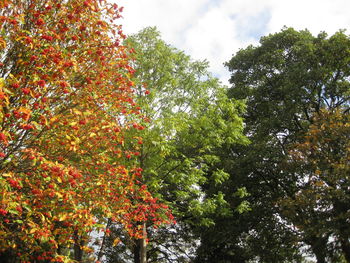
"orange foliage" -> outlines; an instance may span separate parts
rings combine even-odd
[[[1,192],[0,215],[0,253],[10,250],[15,251],[23,261],[44,260],[54,258],[58,261],[63,258],[59,253],[59,247],[71,247],[77,235],[84,241],[88,233],[97,228],[109,218],[123,224],[131,236],[139,237],[138,222],[152,220],[159,224],[166,222],[171,216],[166,207],[158,203],[140,182],[141,171],[135,165],[134,157],[138,153],[132,149],[125,149],[124,135],[130,130],[142,127],[137,122],[139,111],[133,100],[133,84],[130,80],[133,70],[130,66],[128,51],[120,43],[125,37],[120,26],[115,24],[122,9],[103,0],[45,0],[8,0],[0,2],[0,150]]]

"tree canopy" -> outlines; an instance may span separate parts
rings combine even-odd
[[[143,221],[139,207],[145,208],[155,223],[167,221],[164,212],[168,209],[157,202],[137,179],[141,172],[132,160],[136,153],[132,144],[124,140],[129,130],[141,128],[142,118],[134,101],[134,84],[131,79],[132,72],[127,49],[121,43],[125,36],[115,21],[120,17],[121,8],[117,5],[95,0],[81,1],[43,1],[11,0],[0,2],[0,94],[1,98],[0,125],[0,163],[1,177],[0,234],[0,257],[2,262],[11,261],[29,262],[48,260],[59,262],[72,259],[81,261],[84,253],[93,251],[89,243],[89,233],[103,229],[106,219],[119,222],[131,236],[140,236],[140,231],[133,222]]]
[[[219,162],[219,154],[223,145],[244,144],[246,140],[242,133],[243,125],[241,114],[244,109],[243,102],[227,99],[225,88],[208,71],[208,63],[204,61],[195,61],[181,51],[167,44],[161,39],[158,31],[154,28],[146,28],[137,34],[129,36],[125,44],[134,50],[134,58],[133,67],[135,71],[133,80],[138,89],[136,102],[140,105],[142,114],[151,120],[145,124],[146,129],[130,135],[142,138],[142,146],[140,147],[139,164],[143,171],[143,180],[152,194],[168,205],[177,222],[176,226],[168,226],[156,231],[151,230],[156,226],[151,222],[147,222],[149,243],[148,248],[149,259],[158,262],[188,262],[193,257],[196,246],[194,235],[189,226],[212,224],[209,215],[230,211],[223,194],[219,191],[208,193],[204,191],[205,185],[210,184],[220,185],[228,176],[223,167],[214,165]],[[117,256],[126,252],[121,247],[117,247],[109,253]],[[111,262],[116,259],[111,256]],[[188,249],[192,255],[188,255]],[[120,248],[119,253],[115,251]]]
[[[335,157],[335,148],[324,145],[326,141],[334,146],[341,142],[347,145],[348,138],[342,126],[349,113],[349,63],[350,39],[342,30],[329,37],[324,32],[315,37],[308,30],[298,31],[291,28],[285,28],[280,32],[261,38],[259,46],[250,46],[237,52],[226,65],[232,73],[230,81],[232,86],[229,92],[231,97],[247,100],[247,108],[245,119],[245,132],[251,141],[250,145],[232,153],[233,162],[231,175],[234,184],[245,185],[249,194],[246,199],[251,203],[252,212],[238,220],[238,233],[233,227],[234,237],[247,240],[246,247],[232,248],[231,253],[241,248],[248,254],[246,260],[255,258],[262,262],[298,261],[297,256],[307,247],[317,258],[317,262],[326,262],[348,258],[348,242],[347,229],[346,203],[348,175],[333,171],[342,158],[347,158],[344,150],[339,149],[339,157]],[[331,121],[338,130],[332,135],[318,131],[316,127],[329,127]],[[265,237],[270,245],[266,247],[260,246]],[[314,148],[321,147],[310,156],[308,152]],[[333,181],[333,185],[328,185],[326,177]],[[326,155],[328,165],[322,164]],[[320,190],[324,186],[327,190]],[[339,218],[345,220],[340,223]]]
[[[299,31],[288,28],[261,38],[259,44],[241,49],[225,64],[231,73],[230,87],[225,87],[208,71],[208,61],[197,61],[163,41],[156,28],[148,28],[126,38],[118,21],[124,8],[104,0],[1,0],[0,6],[0,261],[5,263],[30,262],[217,262],[307,262],[310,257],[319,262],[350,262],[350,150],[350,37],[342,30],[330,36],[323,32],[314,37],[308,30]]]

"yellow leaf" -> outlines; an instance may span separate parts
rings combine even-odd
[[[43,222],[47,221],[45,220],[45,216],[44,215],[40,213],[40,215],[42,222]]]
[[[59,216],[59,221],[63,221],[66,220],[67,216],[67,214],[62,214],[60,215]]]
[[[29,109],[24,107],[20,107],[19,110],[20,113],[30,114],[32,111]]]
[[[88,110],[87,110],[83,113],[85,116],[92,115],[92,111]]]
[[[113,243],[113,247],[118,245],[120,243],[120,239],[119,238],[115,238],[117,239],[114,239]]]
[[[53,117],[50,119],[50,123],[51,123],[55,122],[58,118],[59,117]]]
[[[82,112],[78,110],[74,109],[73,108],[73,112],[77,115],[82,115]]]
[[[6,47],[6,41],[2,38],[0,36],[0,47],[1,45],[4,50]]]

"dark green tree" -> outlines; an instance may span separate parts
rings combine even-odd
[[[206,259],[213,255],[220,255],[224,259],[215,262],[301,262],[301,256],[309,251],[317,258],[317,262],[342,262],[347,256],[349,235],[348,215],[344,202],[339,210],[334,203],[328,202],[332,207],[326,213],[320,204],[323,199],[308,205],[296,205],[301,191],[305,188],[306,179],[315,171],[313,167],[302,166],[290,157],[297,144],[303,142],[316,116],[320,115],[323,110],[332,111],[339,109],[345,114],[349,111],[350,39],[342,30],[329,38],[324,32],[315,37],[307,31],[296,31],[291,28],[284,28],[281,32],[261,38],[260,45],[248,47],[240,51],[226,64],[232,74],[230,80],[232,86],[229,92],[231,98],[246,100],[247,106],[245,117],[245,134],[249,137],[251,145],[228,150],[221,161],[226,163],[226,171],[230,170],[230,179],[224,183],[223,192],[227,198],[234,187],[246,187],[248,194],[244,199],[250,203],[252,211],[247,214],[226,219],[221,217],[214,219],[216,223],[211,232],[205,232],[201,241],[202,250],[198,257]],[[343,196],[349,196],[348,190],[344,190],[341,199],[348,200]],[[338,139],[345,142],[349,139],[342,134]],[[348,181],[343,171],[339,180]],[[325,201],[338,198],[334,196],[326,196]],[[210,239],[211,233],[216,233],[217,239]],[[235,204],[236,199],[232,198],[229,204]],[[343,219],[343,224],[339,224],[339,216]],[[323,173],[329,168],[319,168]],[[324,155],[317,155],[316,158],[322,159]],[[220,237],[225,236],[227,240],[223,241]],[[209,259],[200,262],[213,262]]]

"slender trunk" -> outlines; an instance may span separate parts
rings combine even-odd
[[[5,263],[12,263],[16,262],[16,257],[13,253],[8,250],[7,251],[0,253],[0,262]]]
[[[326,245],[328,238],[329,237],[325,238],[317,237],[314,236],[308,240],[310,242],[308,242],[311,247],[312,251],[315,255],[317,262],[318,263],[326,263]]]
[[[324,254],[319,251],[315,251],[317,252],[314,251],[315,256],[316,256],[317,263],[326,263],[326,260]]]
[[[350,244],[348,239],[343,238],[340,240],[341,244],[342,251],[344,255],[347,262],[350,263]]]
[[[144,221],[143,226],[143,238],[141,240],[140,257],[141,258],[140,263],[146,263],[147,261],[147,246],[146,248],[147,242],[146,244],[147,235],[146,224]]]
[[[104,234],[102,242],[98,255],[97,259],[99,262],[101,258],[102,258],[105,246],[106,241],[107,231],[105,231]],[[110,226],[112,221],[110,220],[112,219],[108,219],[106,227],[106,230],[109,229]]]
[[[140,263],[140,243],[138,239],[135,240],[134,249],[134,263]]]
[[[139,239],[135,240],[134,253],[134,263],[146,263],[147,261],[147,249],[146,245],[147,235],[146,222],[142,223],[143,236],[142,239]],[[140,168],[143,168],[144,170],[144,160],[145,158],[143,144],[142,144],[140,149],[141,153],[139,157]]]
[[[83,256],[83,252],[82,247],[84,246],[84,242],[81,236],[78,235],[78,231],[75,231],[74,234],[74,260],[79,261],[77,262],[82,262]]]
[[[338,218],[337,222],[339,235],[338,235],[341,246],[341,249],[344,256],[346,260],[346,262],[350,263],[350,252],[349,231],[349,227],[348,223],[346,219],[344,219],[342,215],[346,214],[348,210],[349,211],[350,207],[348,202],[345,202],[341,200],[336,200],[333,202],[334,206],[334,213]]]
[[[147,234],[146,227],[146,223],[143,223],[143,238],[141,239],[137,239],[135,240],[134,251],[134,263],[146,263],[147,261],[147,249],[146,244]]]

